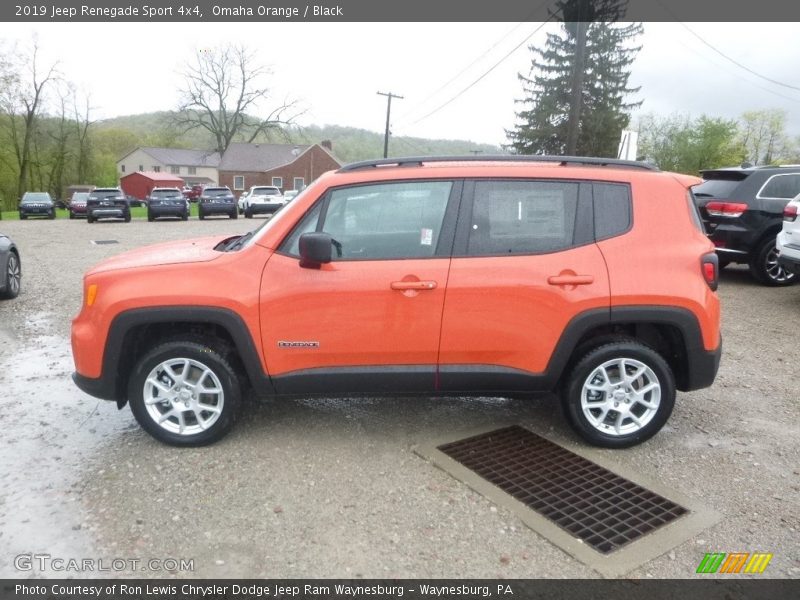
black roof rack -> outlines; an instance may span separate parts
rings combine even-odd
[[[546,155],[473,155],[457,156],[432,156],[410,157],[377,159],[355,162],[342,166],[337,172],[342,173],[371,168],[396,166],[397,167],[420,166],[426,163],[443,162],[546,162],[557,163],[563,166],[571,165],[602,166],[630,168],[658,171],[657,167],[647,163],[635,161],[594,157],[552,156]]]

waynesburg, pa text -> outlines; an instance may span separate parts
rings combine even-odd
[[[352,597],[372,596],[403,597],[406,592],[434,598],[460,596],[486,598],[494,596],[514,596],[511,586],[505,583],[494,586],[465,584],[455,585],[430,585],[421,583],[412,585],[393,585],[375,584],[353,585],[344,583],[329,585],[300,584],[243,585],[235,584],[221,585],[217,584],[199,585],[193,584],[149,583],[140,585],[126,584],[92,585],[70,584],[27,585],[18,583],[15,587],[15,594],[19,595],[88,597],[125,596],[140,598],[144,596],[173,596],[179,593],[184,596],[198,598],[239,597],[243,599],[268,597],[281,598],[307,596],[329,597],[333,596]]]

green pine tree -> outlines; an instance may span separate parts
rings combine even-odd
[[[558,6],[564,22],[559,33],[549,33],[544,49],[529,46],[533,54],[532,66],[533,78],[519,74],[525,97],[518,101],[527,108],[517,113],[518,122],[514,130],[506,131],[510,149],[519,154],[575,155],[609,157],[616,157],[621,131],[629,124],[629,112],[642,102],[626,102],[626,98],[640,89],[628,87],[629,68],[641,46],[632,46],[630,42],[644,31],[640,23],[622,25],[615,23],[624,13],[625,3],[615,0],[566,0]]]

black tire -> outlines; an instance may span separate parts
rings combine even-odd
[[[251,210],[249,208],[244,210],[244,217],[250,219],[254,218],[253,217],[253,214]]]
[[[94,223],[95,219],[89,214],[87,212],[87,223],[91,224]]]
[[[25,220],[27,219],[27,215],[26,215],[21,212],[19,216],[20,220]]]
[[[54,208],[49,214],[48,217],[50,220],[54,220],[56,217],[56,213]]]
[[[777,262],[776,238],[771,236],[761,241],[753,253],[749,264],[750,271],[757,281],[763,285],[774,287],[783,287],[792,285],[796,283],[798,279],[796,275],[792,272],[787,270]]]
[[[227,434],[233,425],[241,403],[241,388],[238,376],[228,357],[229,351],[220,343],[209,343],[200,339],[184,338],[169,341],[154,347],[138,360],[131,373],[128,385],[128,399],[133,414],[143,429],[156,439],[167,444],[177,446],[202,446],[216,442]],[[146,382],[150,373],[163,363],[172,359],[188,359],[211,370],[221,386],[222,392],[222,407],[218,417],[208,428],[192,433],[179,433],[167,429],[177,427],[177,416],[165,419],[166,426],[160,425],[148,410],[145,400]],[[154,411],[163,412],[171,412],[167,403],[154,404]],[[193,412],[183,419],[188,427],[192,427]],[[174,406],[182,406],[182,402],[177,402]],[[161,373],[166,376],[166,370]]]
[[[199,220],[203,220],[205,219],[205,215],[204,212],[201,207],[198,207],[198,216]]]
[[[232,219],[237,219],[238,217],[238,212],[235,210],[228,216]]]
[[[154,217],[150,211],[149,209],[147,212],[147,218],[148,222],[152,222],[154,221]]]
[[[126,212],[124,216],[124,222],[126,223],[130,223],[131,221],[131,214],[130,212]]]
[[[184,215],[181,216],[181,220],[186,221],[188,221],[189,217],[189,213],[188,211],[182,214]]]
[[[662,356],[650,347],[631,339],[624,339],[596,347],[581,357],[570,372],[562,396],[562,407],[569,423],[582,438],[594,445],[607,448],[625,448],[644,442],[658,432],[667,421],[674,407],[676,391],[672,370]],[[657,383],[660,396],[653,413],[648,413],[645,406],[636,402],[631,403],[625,384],[608,381],[609,387],[621,396],[616,400],[605,392],[587,390],[587,396],[595,394],[599,406],[594,413],[591,408],[587,411],[599,419],[602,414],[600,402],[604,397],[611,407],[607,408],[605,420],[593,425],[582,408],[584,386],[590,384],[600,366],[621,359],[630,360],[625,369],[640,369],[635,363],[643,365],[648,371],[629,383],[633,390],[642,389],[644,382]],[[614,410],[617,405],[624,410],[630,409],[635,418],[648,417],[644,425],[627,433],[606,433],[605,430],[614,431],[610,421],[624,413]],[[617,379],[620,370],[609,366],[606,371],[611,379]],[[632,419],[624,415],[621,421],[623,427],[635,427]],[[645,400],[652,403],[655,399],[654,391],[646,392]]]
[[[76,217],[74,213],[70,212],[69,214],[69,218],[70,220],[74,220]]]
[[[0,298],[5,299],[12,299],[17,297],[19,293],[22,273],[19,257],[14,250],[10,251],[3,278],[4,289],[0,293]],[[17,281],[18,286],[13,286],[10,284],[12,273],[16,273]]]

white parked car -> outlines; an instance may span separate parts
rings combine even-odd
[[[778,254],[778,263],[787,270],[796,274],[800,274],[800,221],[797,216],[800,216],[800,194],[792,199],[785,207],[783,213],[783,227],[776,239],[776,243]]]
[[[300,190],[288,190],[284,193],[284,197],[287,203],[295,198],[300,192]]]
[[[287,202],[279,188],[272,186],[252,186],[248,192],[243,207],[245,218],[251,218],[255,214],[272,214],[284,206]]]
[[[237,203],[239,215],[244,213],[245,201],[249,192],[245,191],[239,197]]]

